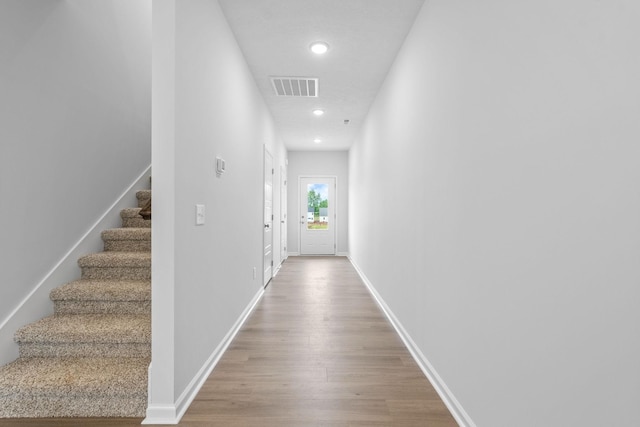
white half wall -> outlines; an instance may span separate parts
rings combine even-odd
[[[261,276],[253,277],[253,270],[262,271],[263,245],[263,146],[267,146],[274,158],[274,168],[278,171],[286,154],[268,110],[217,1],[203,0],[158,0],[153,2],[154,74],[153,101],[154,227],[153,238],[152,367],[150,371],[150,400],[146,423],[175,423],[198,388],[204,374],[210,370],[225,347],[226,341],[262,289]],[[195,225],[196,204],[205,205],[205,225]],[[226,173],[216,176],[215,160],[218,155],[226,161]],[[274,181],[274,195],[279,193],[279,179],[277,175]],[[275,217],[279,215],[279,203],[275,202]],[[274,261],[279,264],[277,248]]]
[[[46,1],[3,0],[0,4],[0,220],[4,226],[0,243],[0,325],[46,277],[55,277],[61,285],[79,275],[77,267],[48,276],[58,264],[122,194],[145,170],[151,162],[151,99],[151,0],[88,1],[84,0]],[[0,363],[16,353],[13,343],[2,338],[0,342]],[[50,311],[37,309],[23,319],[43,316]]]
[[[640,234],[640,105],[639,2],[622,0],[599,2],[541,0],[533,2],[431,0],[426,2],[376,99],[349,157],[349,243],[351,256],[452,395],[469,417],[466,424],[488,427],[640,426],[640,372],[639,368]],[[367,212],[379,206],[385,226]]]
[[[345,255],[349,252],[348,236],[349,216],[349,151],[288,151],[288,189],[287,193],[288,215],[289,220],[287,233],[288,239],[288,251],[289,255],[299,254],[300,226],[299,209],[300,199],[300,190],[298,186],[298,177],[303,176],[336,176],[338,189],[337,194],[337,205],[338,227],[336,239],[337,249],[336,254]]]

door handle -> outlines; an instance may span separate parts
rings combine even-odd
[[[269,224],[265,224],[264,227],[266,229],[270,228],[270,225]]]

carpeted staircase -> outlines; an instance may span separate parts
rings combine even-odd
[[[103,231],[104,251],[82,257],[77,261],[83,273],[81,279],[64,285],[52,291],[50,297],[54,304],[54,315],[25,326],[16,332],[15,339],[19,346],[20,356],[17,360],[0,368],[0,418],[75,417],[144,417],[147,404],[147,373],[151,352],[151,221],[143,219],[138,213],[152,194],[149,190],[137,192],[138,207],[121,211],[122,228]]]

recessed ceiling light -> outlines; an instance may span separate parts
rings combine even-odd
[[[314,143],[318,144],[322,142],[323,141],[319,138],[315,138],[317,139],[314,139]]]
[[[325,113],[324,110],[320,109],[315,109],[314,111],[313,109],[313,114],[317,116],[321,116]]]
[[[327,52],[329,48],[329,45],[325,42],[317,41],[319,42],[315,42],[310,45],[310,48],[312,52],[319,55],[323,54]]]

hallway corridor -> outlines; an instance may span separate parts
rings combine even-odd
[[[248,426],[291,427],[324,426],[453,427],[457,424],[369,293],[346,257],[290,257],[265,291],[264,295],[219,362],[180,422],[180,426]],[[133,426],[141,422],[136,419],[51,419],[47,420],[1,420],[11,426],[81,426],[104,425]]]
[[[290,257],[268,287],[263,298],[238,334],[183,418],[180,425],[257,426],[425,426],[433,427],[456,426],[456,423],[372,298],[346,257]]]

